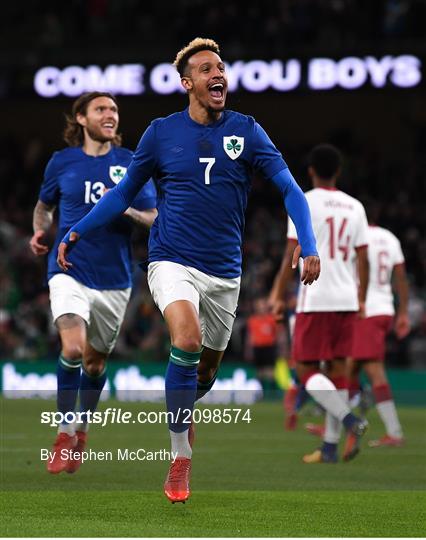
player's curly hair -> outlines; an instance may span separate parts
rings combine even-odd
[[[86,115],[88,106],[91,101],[99,97],[107,97],[113,100],[118,107],[117,99],[111,93],[94,91],[95,92],[88,92],[81,95],[73,104],[71,114],[66,114],[65,119],[66,123],[63,134],[63,137],[68,146],[75,147],[83,145],[84,141],[84,133],[83,128],[77,121],[77,115],[79,114]],[[116,146],[121,146],[122,139],[121,134],[116,134],[112,142]]]
[[[183,77],[185,73],[188,63],[189,58],[198,52],[206,50],[212,51],[219,55],[220,55],[220,49],[218,44],[212,39],[204,38],[197,37],[179,51],[176,56],[175,60],[173,64],[175,66],[181,77]]]

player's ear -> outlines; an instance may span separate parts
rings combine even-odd
[[[182,86],[185,90],[187,92],[193,89],[193,84],[192,80],[188,77],[182,77],[181,80],[181,84]]]
[[[77,123],[84,127],[86,126],[87,122],[86,116],[80,113],[77,113],[76,118]]]
[[[308,169],[308,174],[311,179],[315,176],[315,171],[313,167],[311,166],[309,166]]]

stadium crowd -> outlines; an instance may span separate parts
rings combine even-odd
[[[8,137],[0,142],[0,176],[8,181],[2,183],[2,196],[0,202],[0,245],[2,252],[0,263],[0,358],[27,359],[51,358],[56,361],[59,345],[56,330],[51,322],[45,273],[46,259],[33,257],[27,242],[31,236],[32,213],[45,165],[52,149],[46,147],[41,137],[32,137],[25,141]],[[378,159],[372,148],[363,147],[361,143],[349,143],[342,132],[331,137],[331,141],[341,147],[346,157],[345,170],[340,187],[355,196],[379,198],[382,208],[380,224],[390,229],[401,239],[411,285],[410,314],[413,329],[409,337],[401,342],[391,339],[388,356],[390,361],[401,366],[424,366],[426,347],[426,317],[425,312],[426,290],[426,241],[422,233],[425,229],[425,216],[421,202],[424,197],[421,176],[424,169],[424,155],[421,150],[426,133],[419,131],[414,140],[414,154],[410,160],[404,155]],[[280,200],[273,185],[255,178],[247,215],[244,249],[244,269],[238,315],[229,349],[225,358],[239,360],[245,355],[245,342],[246,322],[253,310],[253,300],[268,294],[273,278],[280,263],[285,239],[285,221]],[[160,314],[151,299],[143,271],[136,266],[133,293],[120,337],[113,358],[139,359],[144,358],[165,360],[168,350],[167,333]],[[286,156],[296,177],[306,191],[309,187],[303,160],[310,148],[286,148]],[[135,260],[142,261],[146,258],[146,232],[135,231],[134,240]]]
[[[36,0],[30,3],[15,2],[4,5],[0,40],[8,54],[1,60],[6,78],[7,69],[30,68],[48,62],[63,64],[71,60],[117,62],[124,58],[140,60],[142,50],[147,62],[169,57],[176,44],[193,37],[193,28],[200,35],[214,35],[229,59],[263,57],[268,58],[309,54],[319,49],[324,54],[335,54],[342,49],[356,51],[369,48],[403,50],[409,45],[423,51],[424,23],[426,16],[426,3],[422,0],[336,0],[329,2],[322,0],[247,0],[244,4],[244,18],[239,3],[208,4],[202,0],[178,0],[166,3],[139,3],[135,0],[74,0],[64,3]],[[31,254],[28,244],[31,233],[32,214],[45,166],[52,150],[39,134],[17,139],[4,130],[0,142],[0,174],[2,189],[0,204],[0,357],[20,359],[57,358],[59,342],[50,318],[46,277],[46,261]],[[423,208],[426,132],[424,127],[416,126],[409,150],[395,155],[385,155],[373,146],[356,140],[347,132],[331,133],[328,139],[343,151],[346,162],[341,188],[357,198],[372,197],[380,201],[382,208],[380,224],[394,232],[401,239],[411,285],[410,315],[413,329],[409,337],[401,343],[391,340],[389,354],[394,363],[424,366],[426,349],[426,268],[425,213]],[[242,287],[238,315],[229,349],[225,357],[239,359],[244,355],[246,320],[252,312],[254,299],[267,295],[281,259],[285,236],[285,222],[281,203],[273,186],[255,179],[247,214]],[[136,267],[134,290],[114,357],[139,358],[145,353],[151,358],[166,359],[168,352],[167,334],[159,312],[152,302],[142,270]],[[304,160],[311,146],[286,146],[285,156],[294,175],[305,190],[309,189]],[[135,231],[135,259],[141,261],[146,258],[146,232]],[[7,92],[6,83],[0,83],[0,95]]]
[[[318,49],[326,51],[348,47],[354,50],[388,43],[396,39],[403,46],[421,43],[424,37],[425,3],[421,0],[336,0],[332,1],[316,0],[248,0],[242,5],[236,2],[218,3],[207,3],[202,0],[177,0],[165,3],[140,3],[135,0],[76,0],[61,3],[37,0],[23,6],[22,2],[11,2],[4,5],[3,24],[0,40],[9,50],[8,58],[12,59],[11,43],[17,56],[24,54],[28,64],[46,60],[64,62],[69,54],[79,50],[84,57],[87,53],[108,56],[110,62],[116,55],[118,38],[120,55],[128,51],[133,57],[143,51],[144,58],[157,59],[175,47],[175,43],[183,43],[193,36],[193,28],[200,35],[213,35],[227,53],[227,58],[268,57],[285,54],[303,54]],[[161,39],[156,38],[161,27]]]

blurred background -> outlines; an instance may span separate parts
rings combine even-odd
[[[110,90],[118,96],[124,145],[133,149],[150,120],[186,108],[186,98],[179,90],[170,65],[179,49],[197,35],[217,40],[227,64],[232,92],[228,95],[227,107],[255,117],[280,149],[293,174],[305,190],[310,189],[306,169],[306,155],[315,144],[328,141],[340,147],[346,159],[340,187],[355,197],[373,197],[381,206],[380,224],[389,229],[401,239],[410,282],[410,315],[413,331],[401,342],[390,336],[387,357],[388,365],[405,370],[426,370],[426,249],[425,234],[426,106],[425,96],[426,0],[251,0],[213,4],[197,0],[143,3],[136,0],[71,0],[61,3],[45,0],[28,3],[18,0],[2,6],[0,41],[0,101],[1,105],[0,152],[1,195],[0,200],[0,360],[21,364],[56,361],[60,346],[50,316],[45,260],[33,257],[27,245],[32,233],[32,214],[46,163],[54,150],[63,148],[64,113],[69,111],[74,98],[86,90]],[[286,221],[281,202],[273,185],[255,177],[247,214],[242,288],[237,320],[224,363],[251,366],[252,352],[247,339],[247,322],[256,309],[254,302],[268,294],[285,245]],[[113,360],[165,362],[168,355],[167,333],[158,310],[152,303],[143,272],[135,268],[134,291]],[[280,325],[277,334],[277,358],[287,358],[289,343],[286,325]],[[135,260],[145,259],[146,233],[135,232]],[[280,385],[285,386],[286,375],[280,374]]]

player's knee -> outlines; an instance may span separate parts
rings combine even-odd
[[[299,362],[296,366],[296,371],[298,378],[302,385],[305,385],[312,376],[320,373],[320,368],[319,363],[313,362]]]
[[[327,369],[326,373],[329,378],[341,377],[347,375],[347,369],[344,360],[335,360],[333,361],[328,363]]]
[[[87,374],[92,377],[96,377],[100,375],[101,375],[105,368],[106,364],[104,360],[95,362],[91,361],[84,361],[84,369]]]
[[[174,341],[173,345],[178,348],[186,352],[196,352],[200,351],[201,347],[201,336],[178,336]]]
[[[370,381],[373,386],[388,384],[388,380],[386,374],[383,372],[374,372],[371,374],[369,374]]]
[[[82,358],[83,351],[83,347],[82,345],[77,343],[69,344],[64,343],[62,347],[62,356],[67,359],[72,360],[77,360]]]

